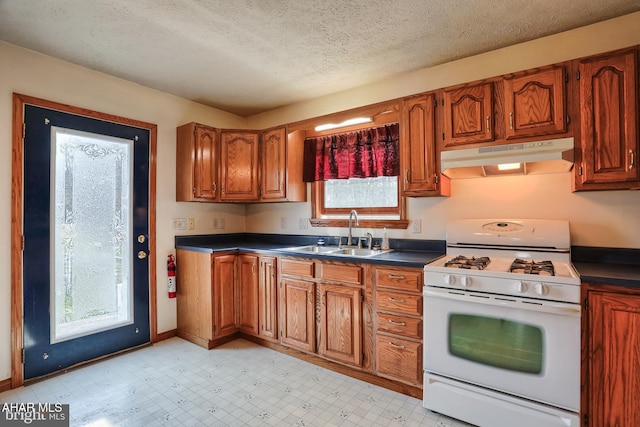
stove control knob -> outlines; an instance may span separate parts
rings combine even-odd
[[[472,281],[471,277],[463,276],[461,279],[461,283],[463,287],[467,288],[471,287]]]
[[[446,285],[451,285],[455,284],[455,276],[454,276],[450,274],[445,274],[443,278]]]
[[[528,288],[527,284],[522,281],[518,281],[515,285],[515,291],[519,293],[524,293],[526,292]]]
[[[548,286],[541,283],[537,283],[535,286],[535,293],[542,296],[548,294],[549,291]]]

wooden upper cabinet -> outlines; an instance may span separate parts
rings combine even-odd
[[[452,147],[469,144],[494,141],[493,82],[487,82],[458,88],[445,89],[443,101],[444,113],[443,128],[444,147]]]
[[[176,201],[216,201],[218,196],[217,192],[218,170],[217,129],[194,123],[189,123],[177,128],[176,155]]]
[[[579,81],[580,133],[580,163],[576,165],[575,190],[625,189],[640,185],[640,176],[638,172],[638,78],[637,49],[627,50],[584,59],[578,61]]]
[[[286,132],[284,127],[262,132],[261,147],[262,176],[261,183],[261,198],[264,200],[281,200],[286,198],[286,169],[287,167],[286,154],[287,143],[286,138]]]
[[[261,132],[261,144],[260,151],[261,155],[260,196],[260,202],[280,202],[284,201],[299,202],[306,201],[307,195],[307,183],[302,180],[304,137],[304,132],[296,131],[287,134],[285,126],[267,130]]]
[[[505,110],[504,114],[505,124],[505,139],[539,136],[566,132],[566,103],[565,76],[564,67],[559,66],[518,76],[504,78],[504,88]]]
[[[402,195],[407,196],[431,196],[440,195],[439,188],[440,175],[438,169],[439,161],[437,154],[435,136],[435,96],[431,93],[403,99],[401,103],[401,115],[400,122],[401,132],[400,136]]]
[[[220,201],[257,201],[259,197],[258,172],[258,160],[259,156],[258,133],[246,131],[230,131],[222,130],[220,134]]]

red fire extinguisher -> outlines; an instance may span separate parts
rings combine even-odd
[[[168,280],[168,298],[176,298],[176,280],[175,276],[176,268],[174,257],[175,256],[169,253],[167,262]]]

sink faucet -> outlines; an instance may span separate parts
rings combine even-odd
[[[356,210],[351,210],[349,216],[349,228],[347,242],[347,246],[351,246],[352,244],[352,222],[355,217],[355,226],[359,226],[357,213]]]

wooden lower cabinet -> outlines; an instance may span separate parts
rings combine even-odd
[[[422,383],[422,343],[412,340],[402,339],[397,336],[378,334],[376,336],[376,350],[375,354],[376,364],[376,371],[379,375],[416,385]]]
[[[351,366],[363,367],[363,296],[364,268],[359,264],[313,260],[298,258],[282,258],[281,263],[280,309],[281,321],[281,342],[286,345],[303,351],[316,353],[327,359]]]
[[[236,320],[235,264],[236,254],[212,254],[204,252],[177,249],[176,253],[177,267],[176,277],[177,285],[177,335],[192,342],[207,348],[212,348],[216,339],[224,337],[237,331]]]
[[[421,386],[423,377],[422,373],[423,307],[422,297],[423,269],[408,269],[388,267],[375,267],[373,272],[375,303],[375,334],[374,371],[377,375],[416,386]]]
[[[320,331],[322,338],[321,354],[325,357],[353,365],[360,366],[362,362],[362,292],[360,288],[337,285],[328,285],[320,284],[321,304],[321,326]]]
[[[583,402],[583,417],[586,425],[594,427],[611,426],[640,426],[640,400],[638,396],[640,392],[640,290],[596,285],[583,285],[587,290],[586,326],[584,330],[586,370],[585,374],[587,387]]]
[[[260,337],[271,340],[275,340],[279,337],[278,330],[277,277],[277,258],[270,256],[260,256],[260,267],[258,289],[258,333]]]
[[[240,331],[257,336],[259,332],[259,277],[258,256],[250,254],[240,254],[238,257],[238,265],[237,284],[239,296],[239,320],[238,324]]]
[[[282,343],[301,350],[311,352],[315,352],[315,284],[312,282],[286,278],[281,280],[281,321],[282,325],[281,336]]]

